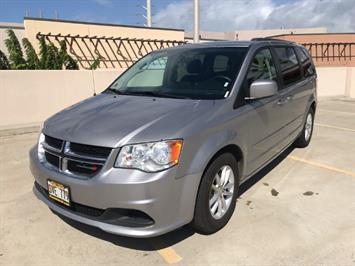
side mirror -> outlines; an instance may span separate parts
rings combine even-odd
[[[258,99],[272,96],[277,94],[278,92],[278,87],[276,82],[272,80],[256,80],[250,85],[249,94],[250,96],[246,99]]]

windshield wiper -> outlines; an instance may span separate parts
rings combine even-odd
[[[118,90],[112,88],[109,88],[103,92],[109,92],[120,95],[128,95],[128,94]]]
[[[182,96],[171,94],[161,92],[149,91],[131,91],[129,92],[125,92],[125,94],[134,95],[148,96],[157,97],[168,98],[185,99],[190,99],[190,98],[186,96]]]
[[[150,91],[127,91],[123,92],[112,88],[108,88],[106,91],[120,95],[131,95],[144,96],[148,96],[166,98],[187,99],[191,99],[190,97],[177,95],[160,92]]]

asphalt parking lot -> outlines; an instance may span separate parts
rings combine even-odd
[[[213,235],[205,236],[195,233],[186,227],[155,239],[134,239],[111,235],[94,228],[76,223],[53,214],[43,203],[36,199],[32,192],[33,179],[28,168],[28,151],[36,141],[38,133],[30,133],[4,136],[0,137],[0,265],[147,265],[158,264],[162,265],[175,263],[179,265],[228,265],[355,265],[355,100],[320,100],[317,112],[313,139],[308,149],[289,149],[263,171],[255,176],[242,187],[242,193],[238,201],[235,213],[227,226],[221,231]]]

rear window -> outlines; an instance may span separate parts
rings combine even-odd
[[[297,57],[295,51],[292,47],[276,47],[275,49],[279,62],[281,69],[281,73],[283,81],[285,87],[289,86],[301,80],[302,76]]]

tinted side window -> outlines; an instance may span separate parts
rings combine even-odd
[[[298,47],[296,48],[299,56],[301,63],[302,71],[304,76],[307,77],[311,76],[315,74],[315,70],[310,58],[308,52],[304,51],[306,50]]]
[[[281,69],[281,74],[284,84],[286,87],[299,81],[302,79],[301,70],[300,70],[296,54],[293,48],[289,47],[276,47],[275,49],[279,62]]]
[[[254,56],[251,63],[243,83],[242,87],[239,91],[235,106],[241,106],[246,104],[245,97],[249,97],[249,90],[250,86],[254,81],[259,80],[272,80],[276,81],[277,79],[276,69],[272,55],[269,49],[265,48],[266,49],[259,50]]]
[[[264,49],[260,51],[254,56],[254,57],[250,67],[247,74],[245,87],[249,88],[251,84],[251,83],[257,80],[264,80],[262,79],[272,80],[276,81],[276,71],[275,67],[270,50],[268,49]]]

